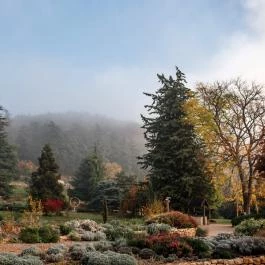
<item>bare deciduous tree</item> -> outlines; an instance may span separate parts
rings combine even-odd
[[[213,129],[217,140],[213,143],[216,147],[216,155],[221,159],[229,160],[232,164],[240,180],[242,189],[243,199],[243,208],[246,213],[250,213],[251,200],[253,193],[253,188],[257,175],[255,171],[256,155],[257,150],[264,137],[265,107],[265,98],[262,92],[263,86],[254,83],[250,84],[240,79],[236,79],[228,82],[217,82],[213,84],[198,84],[197,89],[199,97],[206,108],[211,111],[214,124]]]

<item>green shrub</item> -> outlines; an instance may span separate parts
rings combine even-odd
[[[129,240],[128,239],[127,244],[132,247],[136,247],[142,249],[147,247],[147,244],[145,239],[141,238],[134,238]]]
[[[55,229],[50,226],[44,226],[39,229],[39,235],[42,243],[57,243],[59,240],[59,234],[58,230]]]
[[[253,218],[249,219],[247,219],[243,221],[238,225],[235,228],[235,233],[238,235],[243,235],[252,236],[260,230],[265,227],[265,219],[262,219],[256,220]]]
[[[22,242],[27,243],[37,243],[41,242],[41,240],[39,234],[39,229],[37,228],[31,228],[30,227],[22,229],[19,235],[19,238]]]
[[[64,225],[60,225],[60,234],[63,235],[68,235],[72,230],[72,228],[63,224]]]
[[[81,263],[83,265],[137,265],[137,262],[134,257],[131,256],[126,254],[122,254],[110,251],[105,251],[107,252],[101,253],[96,251],[94,252],[90,252],[86,254],[84,258],[82,258]]]
[[[163,213],[155,216],[151,218],[146,221],[147,224],[156,223],[162,223],[167,224],[173,227],[178,228],[188,228],[197,227],[197,223],[196,223],[195,219],[188,215],[177,211],[170,211],[172,212]]]
[[[196,238],[186,238],[182,240],[186,241],[190,246],[191,246],[193,250],[193,254],[194,254],[200,258],[207,258],[211,256],[211,249],[207,243],[204,242],[206,241]]]
[[[22,242],[27,243],[41,243],[39,242],[46,243],[54,243],[58,242],[59,238],[59,234],[57,230],[52,228],[49,226],[43,226],[45,227],[37,228],[33,228],[29,227],[22,229],[19,235],[19,238]]]
[[[242,221],[253,218],[253,219],[257,219],[256,220],[265,218],[265,215],[263,214],[249,214],[247,215],[243,215],[236,217],[231,220],[232,226],[236,226],[242,222]]]
[[[0,253],[0,265],[41,265],[45,264],[37,257],[29,256],[18,257],[17,255],[9,253]]]

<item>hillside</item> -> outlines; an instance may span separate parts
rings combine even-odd
[[[142,131],[139,124],[132,122],[119,121],[101,116],[84,113],[59,113],[61,114],[48,113],[48,114],[29,116],[17,116],[12,119],[9,128],[9,133],[10,141],[18,147],[19,160],[31,160],[36,164],[42,147],[45,143],[49,143],[53,149],[62,174],[73,175],[78,167],[80,162],[96,145],[100,153],[103,157],[105,161],[115,162],[121,165],[126,172],[142,176],[144,173],[137,164],[137,156],[143,153],[144,149],[144,139]]]

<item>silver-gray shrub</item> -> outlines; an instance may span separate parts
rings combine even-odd
[[[82,244],[77,244],[73,245],[69,248],[68,253],[71,259],[74,260],[81,260],[87,253],[91,251],[95,251],[95,248],[90,244],[86,245]]]
[[[107,251],[103,253],[97,252],[91,252],[86,255],[81,261],[81,264],[84,265],[136,265],[137,263],[134,257],[131,256],[126,254],[122,254],[110,251]]]
[[[39,257],[29,256],[30,255],[26,256],[20,257],[14,254],[8,253],[0,253],[0,265],[44,265],[44,264],[40,259]]]
[[[27,255],[36,256],[41,256],[42,254],[41,250],[38,248],[34,246],[32,246],[32,247],[24,249],[21,253],[20,256],[29,256]]]
[[[147,226],[147,231],[149,235],[154,235],[162,233],[168,233],[170,231],[171,227],[170,225],[162,223],[152,223],[148,225]]]
[[[95,241],[106,240],[106,234],[100,231],[95,232],[85,231],[85,232],[81,234],[81,240],[86,241]]]
[[[63,245],[57,245],[48,249],[45,256],[45,260],[48,262],[59,262],[64,260],[65,253],[67,252],[67,248]]]

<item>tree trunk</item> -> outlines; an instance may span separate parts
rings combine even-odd
[[[250,191],[249,192],[249,187],[248,183],[242,183],[242,187],[243,199],[243,210],[245,214],[250,214],[251,198],[252,195]]]

